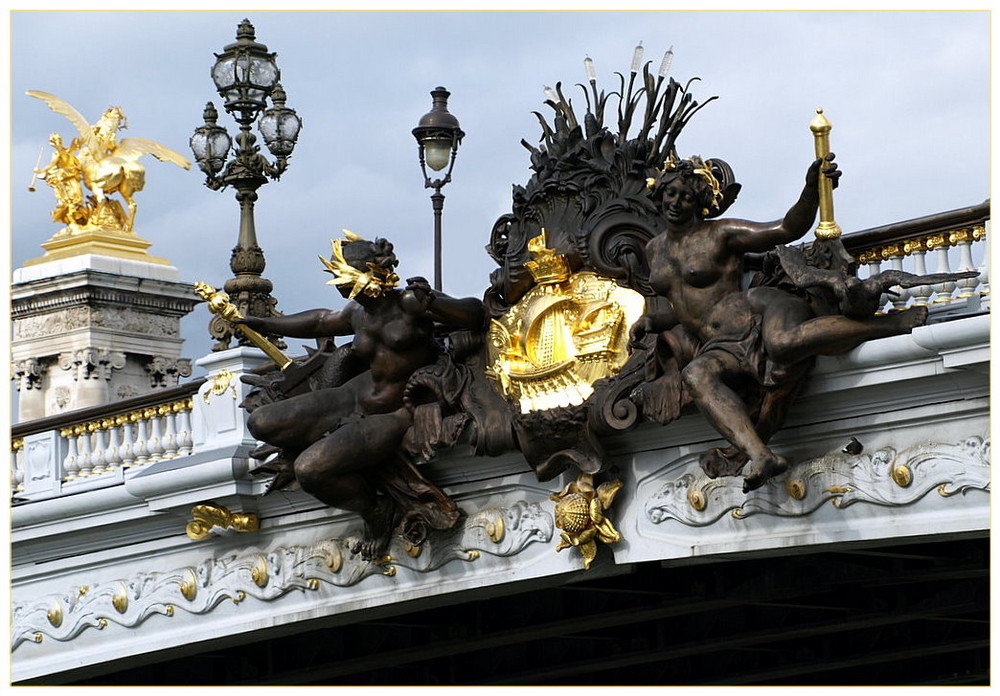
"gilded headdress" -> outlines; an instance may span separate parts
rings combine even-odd
[[[325,270],[335,277],[326,284],[339,286],[350,285],[351,289],[347,299],[354,299],[359,293],[372,297],[377,297],[396,287],[400,278],[393,270],[396,261],[393,256],[391,261],[386,258],[364,261],[365,268],[359,268],[345,260],[343,247],[344,243],[367,242],[363,238],[344,228],[345,239],[332,240],[332,255],[330,259],[319,257],[325,266]],[[384,257],[391,257],[391,246],[383,240],[378,240],[372,245],[377,247],[381,241],[388,249]]]
[[[707,206],[701,213],[706,217],[720,212],[724,198],[720,181],[713,170],[718,164],[713,160],[704,160],[699,156],[694,156],[678,161],[672,152],[670,156],[664,163],[663,169],[656,169],[657,177],[647,178],[647,188],[651,190],[677,175],[686,175],[700,177],[708,187]]]

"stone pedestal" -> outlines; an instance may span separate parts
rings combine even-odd
[[[181,282],[176,268],[152,258],[148,261],[89,254],[36,262],[14,271],[12,290],[12,372],[19,395],[17,420],[21,422],[120,400],[177,384],[179,378],[191,375],[191,360],[181,358],[180,320],[198,303],[191,284]]]

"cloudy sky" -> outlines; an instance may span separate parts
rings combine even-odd
[[[673,76],[683,82],[696,75],[695,98],[721,97],[694,117],[677,144],[681,154],[722,157],[731,164],[744,189],[729,215],[760,220],[779,218],[798,195],[813,148],[808,122],[821,106],[833,124],[831,142],[844,174],[836,196],[836,219],[846,232],[979,203],[989,196],[989,15],[985,12],[592,11],[404,12],[241,11],[115,12],[15,11],[11,16],[11,268],[43,253],[39,246],[59,228],[49,217],[54,198],[46,186],[27,192],[32,169],[51,132],[74,136],[70,123],[24,92],[31,89],[50,92],[73,104],[92,124],[111,104],[123,107],[130,127],[121,135],[154,139],[191,157],[187,143],[209,99],[219,104],[209,73],[215,53],[234,40],[237,24],[246,16],[257,28],[257,39],[277,54],[284,88],[305,124],[286,174],[260,189],[255,225],[282,312],[343,304],[317,259],[344,227],[367,237],[384,236],[396,244],[401,276],[433,275],[431,204],[420,175],[412,129],[431,104],[429,91],[440,84],[452,91],[450,107],[466,133],[451,182],[444,190],[444,287],[451,294],[481,296],[493,265],[483,249],[495,219],[510,209],[511,185],[527,182],[529,158],[520,141],[538,142],[540,131],[532,110],[544,110],[542,86],[563,82],[579,111],[585,102],[574,84],[585,81],[583,59],[589,55],[596,63],[599,85],[616,88],[615,71],[627,72],[635,45],[641,41],[655,70],[665,49],[674,48]],[[145,157],[147,189],[138,194],[137,233],[153,242],[151,253],[169,259],[188,281],[223,285],[238,227],[238,207],[231,191],[215,192],[203,186],[203,175]],[[200,307],[184,324],[187,358],[209,352],[208,311]],[[219,123],[235,133],[235,121],[223,113]]]

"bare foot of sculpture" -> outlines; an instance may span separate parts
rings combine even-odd
[[[700,466],[707,476],[711,478],[717,478],[723,476],[738,476],[749,459],[746,455],[734,447],[727,448],[712,448],[702,453],[699,458]]]
[[[393,507],[389,499],[384,496],[380,496],[373,510],[366,514],[362,514],[364,528],[361,539],[355,543],[351,549],[352,553],[360,555],[363,560],[371,562],[381,559],[387,550],[391,536],[393,513]]]
[[[768,452],[767,454],[751,459],[748,465],[747,474],[744,479],[743,492],[747,493],[760,487],[773,477],[782,473],[788,469],[789,463],[784,457]]]

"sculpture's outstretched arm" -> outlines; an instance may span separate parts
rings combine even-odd
[[[315,309],[290,315],[263,317],[247,316],[241,319],[237,319],[232,323],[243,324],[261,333],[298,338],[320,338],[334,336],[352,335],[354,331],[352,319],[355,312],[360,310],[360,305],[354,302],[350,302],[341,310]]]
[[[787,244],[802,238],[811,228],[818,212],[819,196],[819,177],[823,175],[831,179],[836,188],[841,172],[834,161],[834,154],[831,153],[824,158],[815,160],[807,170],[806,181],[799,198],[789,209],[782,219],[767,223],[760,223],[743,220],[720,220],[717,224],[725,225],[725,231],[730,241],[730,246],[734,251],[747,252],[761,252],[766,251],[778,245]]]
[[[454,298],[440,291],[432,289],[424,277],[407,278],[407,285],[403,297],[404,308],[412,312],[425,313],[434,321],[456,329],[482,330],[486,325],[486,311],[483,302],[476,298]]]

